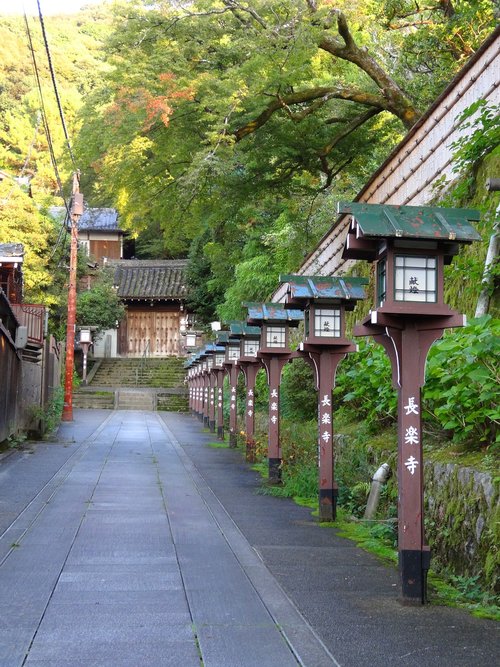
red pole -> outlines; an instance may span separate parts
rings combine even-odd
[[[62,421],[73,421],[72,396],[72,392],[74,361],[74,349],[76,314],[76,288],[78,233],[77,224],[79,218],[83,212],[83,197],[79,192],[79,173],[73,173],[73,192],[70,219],[71,217],[71,235],[70,258],[68,299],[66,346],[65,384],[64,399],[64,403],[62,415]]]

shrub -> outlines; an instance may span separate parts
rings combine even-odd
[[[446,432],[453,442],[463,443],[471,448],[489,446],[499,442],[500,410],[498,404],[498,390],[500,378],[498,355],[500,348],[500,320],[486,316],[474,320],[465,328],[451,332],[431,349],[428,357],[426,385],[424,391],[424,404],[425,416],[432,424]]]

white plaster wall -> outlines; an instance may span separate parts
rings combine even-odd
[[[98,358],[113,358],[117,357],[117,329],[110,329],[103,332],[101,336],[96,340],[94,342],[92,353],[93,357]],[[106,342],[108,336],[110,338],[109,353],[106,352]]]

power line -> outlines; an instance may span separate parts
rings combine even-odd
[[[60,194],[64,201],[69,216],[69,210],[68,205],[64,199],[62,185],[52,140],[50,129],[48,123],[47,116],[39,72],[34,49],[33,42],[26,13],[24,14],[25,24],[29,46],[37,87],[40,103],[43,123],[52,164],[56,178]]]
[[[39,12],[39,16],[48,62],[50,72],[54,91],[58,107],[60,117],[68,149],[75,172],[79,171],[76,164],[69,137],[62,107],[58,90],[49,47],[42,13],[40,4],[40,0],[37,0],[37,3]]]
[[[58,167],[47,117],[39,72],[34,49],[33,42],[26,13],[24,13],[25,25],[32,62],[40,103],[42,120],[47,141],[49,152],[57,183],[60,196],[63,200],[66,213],[55,244],[49,259],[54,257],[59,245],[64,243],[67,232],[67,221],[70,215],[69,206],[64,196],[62,183]]]

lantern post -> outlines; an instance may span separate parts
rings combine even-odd
[[[207,354],[206,348],[203,348],[199,354],[199,367],[200,371],[199,375],[200,379],[200,410],[199,415],[204,427],[208,428],[209,412],[209,384]]]
[[[207,378],[208,394],[207,398],[208,418],[208,427],[211,433],[215,433],[216,424],[215,419],[216,412],[215,401],[215,397],[217,381],[217,375],[215,371],[215,359],[216,345],[212,343],[205,346],[207,368]]]
[[[82,368],[82,385],[85,386],[87,385],[87,363],[88,353],[89,349],[92,344],[92,332],[90,328],[80,328],[79,343],[82,350],[83,357]]]
[[[359,336],[371,336],[384,347],[391,361],[393,382],[398,392],[398,549],[402,601],[407,604],[424,604],[427,598],[427,574],[430,564],[430,549],[426,543],[424,531],[422,419],[421,389],[425,380],[425,366],[427,354],[433,342],[441,337],[445,328],[463,326],[466,317],[451,310],[444,302],[444,267],[458,251],[460,243],[468,243],[481,239],[469,222],[479,220],[479,213],[473,210],[412,206],[391,206],[356,203],[339,203],[339,213],[352,215],[343,255],[347,259],[364,259],[375,264],[376,283],[374,310],[353,332]]]
[[[185,381],[188,387],[188,402],[189,410],[192,415],[193,411],[193,393],[194,389],[193,380],[193,357],[191,357],[184,363],[184,367],[186,370],[186,379]]]
[[[240,354],[240,345],[239,340],[229,337],[225,349],[225,359],[224,366],[229,375],[230,397],[229,424],[229,446],[234,449],[237,445],[237,386],[240,369],[237,364]]]
[[[303,313],[299,310],[291,310],[284,308],[283,304],[265,303],[252,303],[242,304],[248,308],[247,322],[253,326],[261,326],[261,336],[258,356],[266,370],[269,389],[268,457],[269,475],[269,483],[274,484],[281,484],[280,410],[280,385],[282,369],[291,359],[292,355],[289,345],[289,331],[291,326],[296,327],[303,318]]]
[[[227,332],[218,331],[215,347],[214,366],[212,373],[214,374],[216,379],[214,388],[216,408],[216,418],[217,436],[219,440],[224,441],[224,426],[223,403],[223,383],[226,372],[224,367],[225,359],[225,345],[223,341],[227,339]]]
[[[202,388],[203,384],[202,380],[201,371],[202,363],[199,357],[199,352],[196,356],[194,363],[193,376],[194,374],[194,411],[198,419],[202,420]]]
[[[237,363],[242,370],[245,378],[245,393],[246,391],[245,419],[246,461],[253,463],[256,461],[255,442],[255,391],[256,377],[258,372],[262,366],[262,362],[257,356],[260,344],[261,330],[259,326],[251,326],[243,322],[233,322],[230,327],[232,336],[240,337],[240,356]]]
[[[334,474],[333,419],[332,396],[337,366],[348,353],[356,350],[355,345],[345,337],[345,312],[354,309],[357,300],[365,298],[363,287],[368,281],[363,278],[352,278],[288,275],[280,276],[282,283],[287,283],[286,305],[304,310],[305,328],[304,340],[301,344],[298,353],[312,366],[318,395],[318,464],[319,486],[319,519],[322,523],[336,520],[336,511],[338,488]]]

